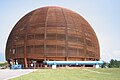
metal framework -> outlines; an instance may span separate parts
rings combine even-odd
[[[32,11],[19,20],[12,30],[8,38],[8,40],[6,46],[6,59],[8,62],[11,58],[13,62],[16,58],[17,59],[19,63],[24,65],[27,69],[29,66],[29,64],[33,61],[31,60],[36,60],[37,62],[42,64],[42,61],[55,60],[60,61],[58,60],[67,61],[92,61],[99,60],[100,58],[100,52],[98,40],[94,31],[87,21],[82,17],[78,14],[70,10],[64,8],[53,6],[47,6],[49,7],[45,7],[37,9],[33,11]]]

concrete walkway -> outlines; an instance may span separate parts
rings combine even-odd
[[[7,69],[1,69],[0,72],[0,80],[6,80],[17,77],[23,75],[27,74],[31,72],[36,71],[36,69],[17,69],[13,70]]]

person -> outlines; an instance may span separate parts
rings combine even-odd
[[[10,69],[11,69],[13,64],[11,60],[10,61]]]
[[[16,59],[16,65],[18,65],[18,61]]]
[[[33,68],[33,63],[31,63],[31,68]]]

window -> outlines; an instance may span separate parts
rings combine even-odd
[[[24,46],[20,46],[22,47],[17,47],[15,52],[18,54],[23,54],[24,52]]]
[[[73,42],[77,42],[77,38],[74,36],[68,36],[68,41]]]
[[[35,53],[38,54],[43,54],[44,52],[44,45],[36,45],[35,48]]]
[[[57,46],[57,52],[60,53],[58,52],[62,53],[65,53],[65,47],[63,46]]]
[[[78,41],[78,43],[84,43],[84,41],[83,37],[77,37]]]
[[[27,39],[30,40],[30,39],[34,39],[34,35],[27,35]]]
[[[32,46],[27,46],[27,53],[34,53],[34,47]]]
[[[44,34],[35,34],[35,39],[42,40],[44,39]]]
[[[46,55],[49,56],[55,56],[56,54],[56,45],[46,45]]]
[[[88,40],[86,40],[86,43],[88,46],[92,46],[92,41]]]
[[[95,57],[95,56],[94,52],[86,50],[88,51],[86,53],[88,57]]]
[[[79,56],[84,56],[84,49],[78,49]]]
[[[71,56],[76,56],[77,54],[77,48],[74,48],[68,47],[68,55]]]
[[[56,34],[47,34],[46,39],[49,40],[56,40]]]
[[[65,34],[57,34],[57,40],[65,40],[66,38]]]

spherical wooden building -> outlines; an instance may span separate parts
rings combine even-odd
[[[78,14],[72,11],[65,8],[58,7],[54,6],[50,6],[46,7],[43,7],[32,11],[19,20],[12,30],[8,38],[8,40],[6,46],[6,59],[7,61],[11,59],[13,60],[17,59],[19,64],[23,64],[26,68],[30,66],[29,65],[34,59],[37,63],[38,64],[42,64],[43,61],[50,60],[54,60],[73,61],[89,61],[99,60],[100,58],[100,52],[98,40],[94,31],[87,21],[82,17]]]

